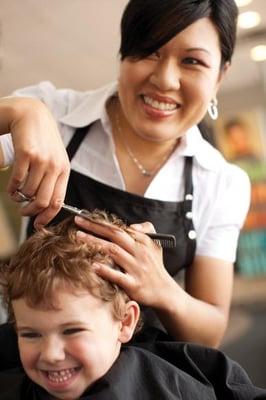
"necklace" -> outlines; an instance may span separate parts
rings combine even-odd
[[[122,132],[119,116],[117,111],[115,117],[116,121],[117,129],[118,132],[123,145],[128,155],[137,167],[141,174],[145,177],[152,177],[160,168],[165,162],[168,157],[169,157],[177,143],[177,141],[174,142],[170,149],[164,156],[161,160],[159,164],[158,163],[154,169],[149,171],[144,167],[133,153],[129,146],[124,139]]]

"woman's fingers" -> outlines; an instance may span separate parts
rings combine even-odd
[[[131,223],[130,228],[135,231],[137,231],[145,233],[155,233],[156,231],[153,224],[150,222],[142,222],[144,223],[132,224]]]
[[[106,254],[110,256],[116,264],[123,268],[127,272],[131,272],[131,267],[134,262],[134,256],[127,251],[119,245],[110,241],[94,236],[94,234],[87,233],[82,231],[77,231],[77,238],[83,242],[88,244],[93,245],[100,249]]]
[[[98,264],[94,264],[94,268],[96,273],[104,279],[108,281],[112,282],[116,284],[127,292],[132,287],[134,283],[134,279],[128,274],[124,272],[114,269],[111,267],[104,264],[96,263]]]
[[[32,215],[41,214],[38,220],[44,225],[48,223],[59,211],[65,195],[69,174],[70,166],[67,154],[55,121],[47,107],[39,100],[28,98],[15,98],[10,100],[10,106],[13,111],[14,117],[10,125],[10,129],[14,146],[15,158],[13,172],[8,187],[11,197],[18,188],[26,197],[34,197],[34,200],[22,209],[22,215]]]
[[[133,299],[143,304],[152,305],[156,303],[157,299],[157,290],[161,289],[162,281],[166,281],[170,278],[163,265],[162,250],[148,235],[138,230],[130,228],[130,233],[112,225],[108,226],[95,223],[76,216],[75,220],[78,225],[90,233],[79,231],[77,233],[77,238],[86,243],[97,246],[106,254],[110,256],[115,263],[121,268],[121,271],[113,271],[111,267],[107,265],[99,267],[97,273],[104,278],[113,282],[124,288],[128,295]],[[98,234],[100,237],[93,236]]]
[[[107,244],[111,242],[119,246],[129,253],[129,254],[133,254],[134,250],[134,238],[123,229],[116,226],[112,224],[106,225],[108,224],[95,223],[80,217],[75,217],[75,223],[82,228],[89,232],[108,240]]]
[[[108,254],[116,263],[128,272],[133,272],[131,271],[137,267],[135,266],[141,267],[138,264],[145,261],[149,256],[149,252],[161,254],[163,250],[157,246],[155,242],[144,233],[132,229],[129,233],[122,229],[112,225],[108,226],[92,222],[80,217],[75,217],[75,223],[80,227],[88,232],[80,231],[78,233],[78,238],[85,242],[94,244],[100,246],[102,250]]]
[[[53,194],[50,201],[49,206],[39,213],[38,214],[35,219],[34,223],[35,229],[36,227],[45,225],[51,221],[54,217],[60,210],[63,204],[65,196],[68,178],[69,176],[68,171],[66,171],[60,175],[55,185]],[[45,191],[45,186],[43,186],[43,187]]]
[[[46,174],[43,178],[37,191],[36,191],[32,201],[27,203],[21,210],[21,215],[34,215],[38,214],[35,221],[35,225],[44,225],[48,223],[60,209],[62,206],[65,194],[65,185],[64,180],[62,184],[62,177],[57,178],[57,176],[53,174]],[[26,186],[25,184],[20,191],[24,194],[27,193]]]
[[[16,199],[14,196],[16,190],[20,189],[21,186],[27,177],[30,164],[30,160],[22,155],[17,155],[17,156],[14,162],[11,175],[8,184],[7,188],[7,192],[10,194],[12,199],[16,201]]]
[[[126,268],[129,266],[124,266],[124,263],[133,261],[124,256],[129,253],[135,259],[144,257],[147,251],[158,251],[158,247],[152,239],[142,231],[134,229],[131,227],[125,230],[112,224],[108,225],[99,223],[95,223],[80,217],[75,217],[75,223],[80,227],[90,233],[97,236],[98,243],[100,243],[99,237],[103,239],[102,243],[104,248],[113,259],[121,266]],[[150,232],[155,232],[154,226],[150,223],[137,224],[139,225],[143,225],[143,228]],[[86,233],[84,233],[82,237],[86,238]]]

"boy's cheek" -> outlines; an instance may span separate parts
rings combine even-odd
[[[33,368],[35,363],[36,355],[34,351],[33,353],[31,346],[26,345],[25,343],[21,343],[21,341],[18,342],[20,357],[21,361],[24,368],[26,370]]]

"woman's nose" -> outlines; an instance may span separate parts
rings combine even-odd
[[[163,91],[179,90],[180,86],[180,70],[175,60],[163,60],[158,62],[153,71],[150,78],[150,82],[154,85],[159,89]]]
[[[62,341],[55,338],[49,338],[44,341],[42,345],[40,356],[41,361],[52,363],[64,360],[65,358],[65,353],[64,344]]]

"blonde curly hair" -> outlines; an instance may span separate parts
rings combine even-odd
[[[78,289],[84,289],[105,302],[111,303],[114,317],[121,321],[125,314],[125,304],[130,300],[124,290],[115,284],[105,280],[97,275],[93,267],[94,263],[103,263],[113,268],[118,268],[110,257],[105,254],[98,246],[81,242],[76,237],[77,227],[71,217],[55,226],[44,228],[34,234],[22,244],[18,251],[8,264],[2,265],[0,269],[0,283],[2,287],[3,302],[8,312],[10,322],[14,322],[14,317],[12,305],[12,301],[20,298],[24,299],[30,307],[36,307],[46,309],[56,309],[55,293],[58,287],[69,288],[74,292]],[[88,213],[88,217],[93,220],[117,225],[121,228],[126,228],[122,221],[113,215],[109,215],[102,211],[95,210],[94,212]],[[140,330],[141,322],[136,329]]]

